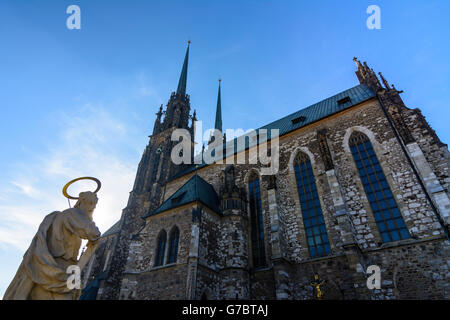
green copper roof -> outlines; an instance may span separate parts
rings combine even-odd
[[[184,61],[181,74],[180,77],[176,94],[186,95],[187,74],[188,67],[189,49],[189,43],[188,45]]]
[[[344,110],[377,96],[368,86],[361,84],[312,105],[306,108],[302,109],[262,127],[255,130],[257,134],[260,129],[267,129],[267,138],[270,139],[270,129],[279,129],[279,136],[281,136],[295,130]],[[172,180],[185,175],[195,170],[195,165],[191,165],[191,166],[171,178]],[[246,139],[244,148],[237,148],[237,138],[233,140],[235,153],[241,152],[249,147],[249,139]],[[203,162],[197,166],[199,169],[209,165]]]
[[[142,217],[146,218],[154,215],[183,205],[197,200],[201,202],[206,206],[218,213],[222,213],[219,207],[219,198],[212,185],[211,185],[199,176],[195,175],[183,185],[156,210]]]
[[[340,93],[300,110],[260,128],[261,129],[268,129],[268,136],[270,136],[270,129],[278,129],[280,130],[279,134],[280,136],[297,129],[327,117],[356,105],[360,103],[376,96],[374,92],[370,88],[365,85],[358,85]],[[303,121],[296,122],[295,120],[301,117],[305,117]],[[348,102],[340,104],[343,100],[348,97]]]
[[[222,123],[221,104],[221,92],[220,81],[219,84],[218,94],[216,111],[215,125],[215,129],[217,129],[221,131],[222,133]]]

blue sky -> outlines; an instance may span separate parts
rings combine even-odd
[[[407,106],[420,109],[445,144],[450,142],[449,118],[450,48],[450,1],[260,1],[123,1],[115,0],[63,1],[4,1],[0,3],[0,71],[1,141],[0,176],[0,297],[12,279],[24,253],[42,218],[51,211],[66,209],[67,201],[61,194],[61,187],[71,178],[87,175],[97,176],[103,183],[95,218],[102,232],[118,219],[126,202],[142,152],[148,140],[159,105],[167,103],[170,93],[176,89],[188,39],[192,40],[189,65],[187,91],[191,96],[191,104],[205,128],[213,126],[217,91],[217,78],[222,77],[223,128],[256,128],[358,84],[352,59],[354,55],[382,74],[400,90]],[[73,3],[81,7],[81,30],[68,30],[66,8]],[[373,3],[381,8],[381,30],[368,30],[366,8]],[[70,189],[74,194],[90,185],[80,184]]]

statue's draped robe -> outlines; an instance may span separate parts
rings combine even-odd
[[[13,280],[6,291],[3,299],[7,300],[44,299],[72,299],[73,292],[67,286],[67,279],[69,275],[66,272],[68,266],[77,264],[77,258],[81,243],[81,238],[95,241],[100,237],[100,233],[94,222],[80,209],[76,208],[71,208],[62,212],[56,211],[51,213],[45,217],[32,241],[30,246],[24,255],[23,260]]]

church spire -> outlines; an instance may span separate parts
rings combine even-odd
[[[221,130],[219,131],[222,132],[222,121],[221,102],[221,86],[220,88],[221,79],[219,79],[219,83],[218,94],[216,112],[215,125],[215,129]]]
[[[188,66],[189,50],[190,43],[191,41],[189,39],[187,49],[183,65],[182,70],[179,81],[177,91],[176,93],[179,95],[185,95],[186,93],[187,73]]]

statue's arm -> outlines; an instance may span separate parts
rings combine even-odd
[[[78,213],[75,213],[68,215],[68,219],[66,219],[66,227],[79,237],[94,242],[99,239],[101,234],[95,223],[83,214]]]

